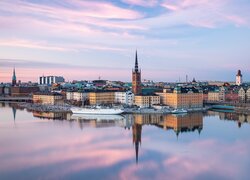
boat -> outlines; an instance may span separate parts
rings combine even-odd
[[[72,114],[71,119],[78,120],[94,120],[92,119],[99,121],[105,120],[106,121],[122,120],[125,118],[121,115],[112,115],[108,114],[110,115],[96,114]]]
[[[178,114],[187,113],[188,111],[184,109],[175,109],[170,112],[173,114]]]
[[[116,115],[121,114],[125,111],[119,108],[106,108],[97,106],[97,107],[84,108],[76,107],[71,108],[72,113],[75,114],[93,114],[110,115]]]

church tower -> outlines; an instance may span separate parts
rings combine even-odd
[[[240,86],[242,83],[243,82],[242,77],[241,70],[238,70],[238,72],[236,76],[236,85]]]
[[[12,86],[15,86],[16,84],[16,77],[15,68],[13,69],[12,82]]]
[[[138,61],[137,52],[136,50],[135,59],[135,66],[133,70],[132,71],[132,91],[134,94],[135,95],[140,95],[142,93],[141,82],[141,71],[138,66]]]

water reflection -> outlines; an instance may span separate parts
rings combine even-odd
[[[182,179],[247,179],[249,175],[248,171],[250,152],[250,125],[246,121],[250,117],[218,112],[194,113],[183,116],[148,114],[132,114],[107,118],[98,116],[78,116],[62,113],[45,113],[20,111],[16,108],[16,123],[18,128],[13,128],[13,108],[6,106],[0,109],[0,114],[4,113],[7,120],[1,121],[0,142],[0,179],[123,179],[163,179],[167,178]],[[243,117],[244,125],[239,129],[234,125]]]
[[[52,112],[33,112],[34,117],[50,119],[65,120],[73,121],[77,122],[80,128],[81,129],[90,127],[94,128],[117,127],[122,127],[129,130],[132,129],[133,144],[135,148],[136,163],[138,163],[139,149],[142,140],[141,135],[142,137],[142,130],[144,125],[152,125],[168,131],[173,129],[178,139],[179,133],[195,132],[197,131],[199,135],[203,128],[203,113],[194,113],[182,115],[176,115],[146,114],[136,114],[114,115],[86,115],[66,113]]]
[[[16,116],[16,107],[12,106],[13,118],[15,122]]]
[[[210,116],[219,116],[220,121],[221,120],[232,121],[237,123],[239,128],[244,124],[247,123],[245,124],[250,124],[250,114],[238,114],[232,111],[221,112],[219,111],[208,111],[207,115],[208,114]]]

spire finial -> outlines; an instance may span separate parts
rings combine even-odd
[[[138,60],[137,51],[136,49],[135,60],[135,70],[137,73],[138,69]]]

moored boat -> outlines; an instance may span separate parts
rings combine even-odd
[[[187,113],[188,111],[184,109],[175,109],[170,112],[173,114],[178,114]]]
[[[117,114],[115,115],[111,114],[113,115],[107,114],[109,115],[105,114],[107,115],[99,114],[72,114],[71,119],[78,120],[92,120],[94,119],[98,121],[104,120],[107,121],[111,120],[110,121],[118,120],[122,120],[125,118],[121,115],[117,115]]]
[[[94,114],[109,115],[113,115],[122,114],[124,111],[122,109],[118,108],[111,108],[95,107],[87,108],[83,108],[73,107],[75,108],[71,108],[71,110],[73,113],[74,114]]]

